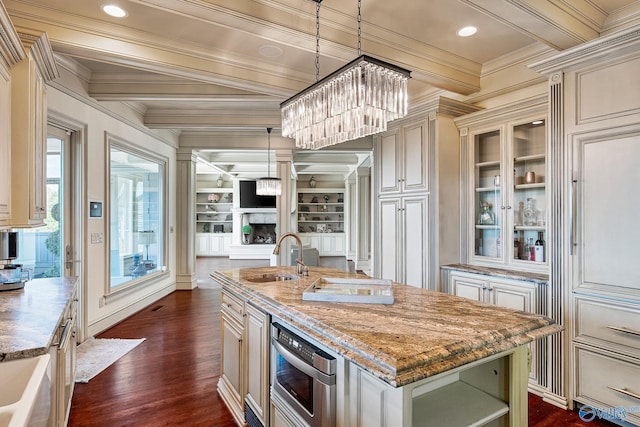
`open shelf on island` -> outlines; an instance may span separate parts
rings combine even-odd
[[[507,403],[481,390],[462,381],[456,381],[449,384],[414,398],[413,403],[413,426],[482,426],[508,413],[510,408]]]

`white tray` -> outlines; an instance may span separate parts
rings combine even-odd
[[[308,301],[342,302],[355,303],[388,304],[393,304],[394,300],[392,284],[392,280],[370,279],[336,278],[320,278],[311,284],[303,293],[302,299]]]

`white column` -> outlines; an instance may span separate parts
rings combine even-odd
[[[276,237],[278,238],[283,234],[291,231],[295,232],[292,222],[292,198],[295,191],[295,186],[292,179],[292,150],[288,149],[280,149],[275,151],[276,157],[276,176],[281,179],[282,190],[281,194],[277,199],[276,230]],[[290,256],[292,243],[296,243],[293,239],[289,238],[282,242],[280,251],[280,255],[271,257],[271,265],[291,265]]]
[[[371,168],[367,167],[361,167],[356,169],[356,208],[357,228],[356,255],[355,266],[356,270],[361,270],[368,275],[372,275],[372,268],[370,259],[371,231]]]
[[[176,212],[176,288],[180,290],[193,290],[197,285],[197,281],[195,257],[195,203],[196,181],[196,157],[192,149],[177,149],[177,188],[176,201],[177,205]]]
[[[345,224],[348,226],[345,228],[346,240],[346,255],[348,260],[357,260],[357,243],[359,230],[356,226],[358,223],[357,211],[356,207],[357,203],[356,176],[356,171],[350,174],[345,183],[346,188],[345,195],[346,207],[344,215],[345,215]]]

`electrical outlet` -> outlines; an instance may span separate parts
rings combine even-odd
[[[98,244],[103,243],[103,233],[91,233],[91,244]]]

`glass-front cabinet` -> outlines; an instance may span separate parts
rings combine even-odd
[[[467,225],[467,232],[463,239],[467,247],[466,256],[467,263],[535,271],[547,271],[546,243],[548,239],[547,230],[547,169],[546,108],[526,108],[521,111],[510,111],[509,115],[495,112],[477,112],[456,121],[461,131],[462,146],[465,151],[467,160],[466,177],[463,181],[467,193],[464,220]]]

